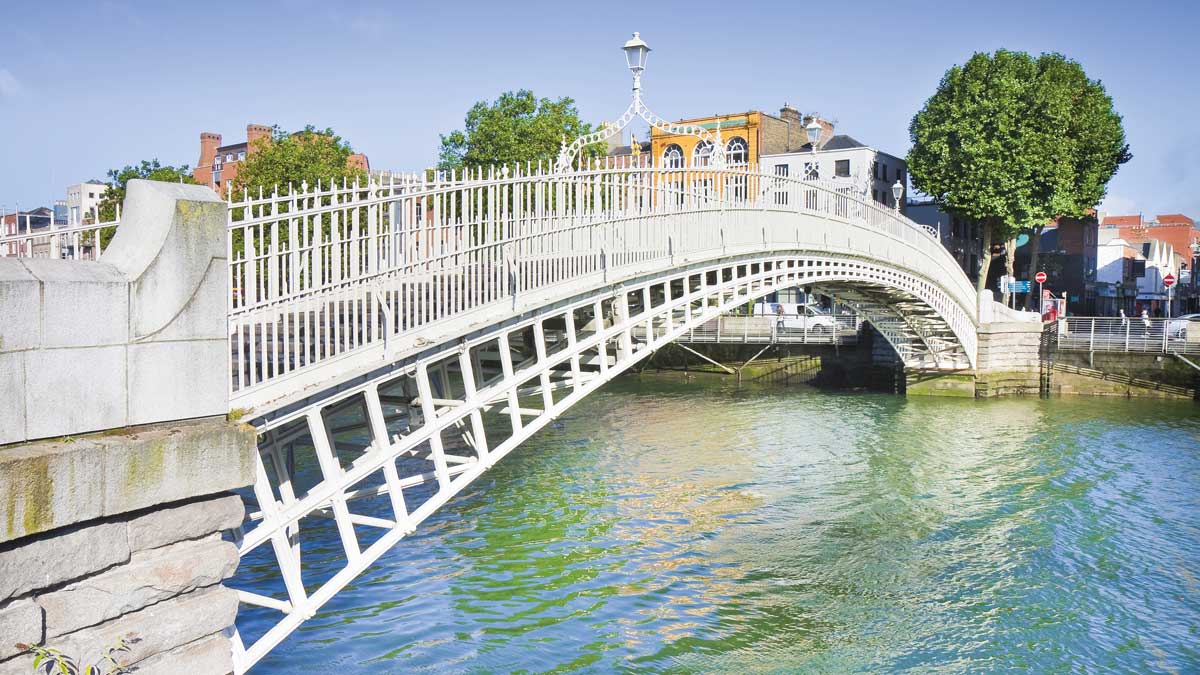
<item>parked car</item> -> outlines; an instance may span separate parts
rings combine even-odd
[[[836,320],[813,305],[808,305],[793,303],[773,303],[759,302],[754,305],[754,315],[759,316],[776,316],[776,324],[780,329],[792,331],[809,332],[817,334],[832,333],[836,328]]]
[[[1184,314],[1169,321],[1167,329],[1169,336],[1182,339],[1186,337],[1189,325],[1193,326],[1194,330],[1200,330],[1200,313]]]

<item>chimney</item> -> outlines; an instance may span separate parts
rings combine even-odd
[[[801,126],[803,125],[802,117],[800,113],[796,108],[792,107],[787,102],[780,110],[780,117],[791,125],[793,124]]]
[[[200,157],[196,168],[207,168],[212,166],[215,157],[217,148],[221,145],[222,138],[221,134],[206,132],[200,132]]]
[[[247,138],[248,150],[254,145],[255,141],[261,138],[270,138],[272,133],[272,128],[268,126],[255,124],[249,124],[246,128],[246,134]]]
[[[831,139],[834,134],[834,123],[814,115],[804,116],[803,121],[805,125],[809,124],[813,119],[823,128],[817,144],[817,149],[821,148]]]

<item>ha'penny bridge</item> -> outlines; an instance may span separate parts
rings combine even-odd
[[[226,583],[237,591],[239,625],[229,640],[235,673],[245,672],[397,543],[518,446],[580,400],[670,343],[757,299],[795,286],[838,300],[883,337],[907,369],[923,372],[969,372],[978,367],[980,326],[1012,315],[975,289],[933,231],[844,187],[814,179],[778,176],[726,162],[719,131],[676,127],[647,111],[635,76],[634,102],[619,123],[570,144],[552,167],[526,164],[407,175],[374,175],[365,182],[287,186],[221,201],[205,187],[132,181],[112,243],[100,254],[100,231],[118,223],[80,226],[38,234],[48,258],[99,258],[94,260],[31,258],[35,235],[0,238],[0,311],[23,318],[0,329],[0,369],[21,402],[20,420],[6,425],[0,443],[35,444],[40,439],[231,413],[254,428],[255,448],[244,473],[246,516],[235,540],[243,571]],[[636,118],[662,129],[704,136],[712,152],[690,167],[632,159],[581,160],[579,151]],[[242,573],[255,576],[255,592],[240,583]],[[334,548],[313,554],[313,537]],[[121,511],[107,507],[90,515],[109,518]]]

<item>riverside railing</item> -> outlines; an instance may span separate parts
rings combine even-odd
[[[531,165],[374,178],[363,184],[287,186],[229,202],[230,339],[233,364],[230,395],[238,397],[369,345],[391,346],[403,335],[417,340],[425,330],[472,311],[529,294],[560,295],[585,278],[610,279],[680,260],[747,252],[773,241],[798,241],[802,234],[794,222],[770,217],[774,213],[806,214],[854,225],[839,246],[846,249],[858,228],[881,234],[914,252],[925,275],[939,284],[957,307],[938,307],[944,314],[957,314],[956,333],[973,330],[975,291],[930,229],[827,183],[757,173],[744,168],[653,168],[608,161],[565,173]]]
[[[34,224],[38,216],[22,214],[0,218],[0,257],[41,258],[87,260],[98,260],[112,232],[120,223],[120,213],[118,209],[116,218],[111,221],[86,224],[70,224],[66,226],[56,226],[52,223],[39,227]],[[49,215],[44,219],[53,219]],[[12,219],[11,223],[4,218]]]
[[[844,345],[857,344],[861,320],[856,314],[836,314],[804,318],[800,317],[754,316],[730,315],[711,320],[680,337],[679,342],[697,343],[756,344],[774,343],[781,344],[835,344]]]
[[[1167,353],[1200,354],[1200,321],[1176,318],[1106,317],[1068,317],[1057,321],[1056,344],[1058,349],[1069,351]]]

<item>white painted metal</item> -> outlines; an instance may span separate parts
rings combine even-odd
[[[860,320],[856,314],[840,314],[832,317],[836,329],[827,329],[823,324],[811,329],[808,322],[801,322],[801,327],[789,327],[783,324],[774,316],[753,316],[737,315],[721,316],[691,330],[679,337],[678,341],[682,343],[718,343],[739,344],[772,343],[781,344],[848,345],[857,344]]]
[[[402,537],[524,440],[584,396],[661,347],[738,306],[781,289],[805,285],[822,286],[849,279],[917,293],[925,281],[848,255],[790,255],[729,256],[724,262],[686,265],[669,274],[650,274],[618,284],[604,285],[535,311],[512,315],[497,314],[489,326],[403,358],[322,398],[265,415],[257,421],[274,471],[260,470],[250,527],[240,542],[242,556],[273,556],[283,575],[285,598],[242,593],[243,603],[280,612],[270,631],[236,654],[237,673],[244,672]],[[299,538],[315,519],[335,521],[345,566],[323,582],[313,583],[300,563]],[[365,450],[339,450],[330,444],[332,411],[366,407],[363,424],[374,439]],[[311,446],[321,480],[296,496],[280,448],[306,445]],[[387,425],[380,391],[400,389],[409,425],[397,434]],[[390,519],[353,510],[364,499],[387,497]],[[384,528],[384,535],[364,547],[354,535],[354,524]],[[432,490],[421,503],[405,505],[405,492],[426,485]],[[469,454],[449,453],[444,442],[460,437]],[[489,415],[494,423],[485,426],[482,416]]]
[[[1057,349],[1068,351],[1200,354],[1200,321],[1179,318],[1173,319],[1149,317],[1073,317],[1064,318],[1057,321],[1054,337]]]
[[[108,228],[114,228],[120,225],[119,208],[114,221],[85,224],[70,224],[61,227],[51,226],[36,229],[32,227],[34,216],[27,214],[0,215],[0,257],[71,259],[76,260],[97,260],[102,253],[101,232]]]
[[[303,186],[230,203],[230,264],[231,406],[265,411],[361,372],[495,322],[502,312],[513,316],[601,286],[644,274],[667,274],[683,265],[740,255],[827,251],[854,255],[906,276],[912,292],[933,310],[921,321],[945,328],[945,344],[962,362],[974,362],[976,295],[967,278],[929,230],[895,213],[819,182],[765,175],[742,168],[650,168],[609,161],[566,174],[531,166],[409,177],[361,185]],[[891,287],[887,269],[872,280],[847,267],[847,286]],[[922,331],[911,327],[893,330],[895,340],[914,338]],[[932,352],[924,343],[911,352]]]

